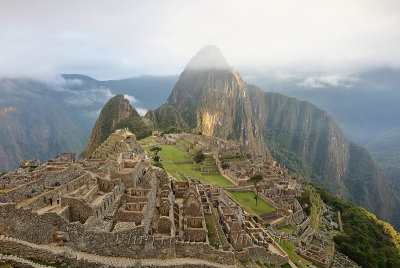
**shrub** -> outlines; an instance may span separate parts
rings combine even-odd
[[[153,165],[160,168],[164,168],[161,162],[155,162]]]
[[[195,155],[194,157],[194,161],[197,163],[198,163],[202,162],[205,158],[205,156],[203,152],[202,151],[198,151]]]
[[[224,169],[224,170],[229,168],[229,163],[225,162],[224,162],[221,164],[221,168]]]

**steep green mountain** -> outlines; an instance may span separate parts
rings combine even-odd
[[[189,127],[175,107],[168,105],[164,105],[155,110],[149,110],[143,118],[148,119],[149,124],[153,126],[153,128],[161,130],[167,129],[167,128],[172,126],[185,131],[189,131]]]
[[[339,250],[363,267],[400,267],[400,235],[393,228],[390,224],[377,220],[376,216],[368,212],[364,209],[360,207],[355,207],[354,205],[328,193],[320,187],[316,187],[323,201],[335,211],[340,211],[343,224],[343,231],[334,236],[334,240],[337,245]]]
[[[308,101],[329,112],[349,139],[368,148],[374,158],[390,180],[397,193],[400,194],[400,123],[399,119],[400,107],[400,69],[391,67],[377,67],[357,73],[309,73],[299,72],[287,74],[269,73],[253,71],[249,72],[249,82],[259,85],[261,89],[269,89],[302,100]]]
[[[124,96],[119,94],[110,99],[104,106],[101,111],[92,131],[87,147],[85,151],[85,157],[88,158],[101,143],[106,140],[120,122],[129,117],[138,118],[140,121],[140,116],[134,108],[130,104],[128,100],[124,98]]]
[[[0,171],[7,171],[16,169],[19,163],[28,159],[37,159],[44,161],[54,157],[63,152],[75,152],[78,156],[84,149],[91,130],[87,119],[76,111],[70,109],[62,100],[60,96],[63,92],[58,91],[46,84],[27,78],[16,79],[0,78]]]
[[[250,147],[256,152],[261,155],[265,154],[265,148],[262,137],[255,120],[252,115],[250,99],[247,94],[247,86],[239,74],[229,67],[219,49],[213,46],[208,46],[198,52],[187,65],[173,89],[166,103],[175,107],[179,111],[186,122],[196,131],[200,131],[205,135],[216,136],[222,138],[234,139],[242,142]]]
[[[391,181],[393,186],[396,191],[400,194],[400,128],[396,128],[386,132],[379,136],[374,140],[367,144],[367,148],[372,154],[377,162],[382,168],[382,169],[387,175]]]
[[[145,117],[141,117],[137,112],[130,104],[128,100],[122,95],[116,95],[107,102],[102,109],[93,129],[85,153],[85,157],[89,158],[96,148],[104,141],[117,129],[127,128],[136,135],[138,140],[151,135],[153,130],[158,130],[163,131],[172,126],[175,130],[187,131],[190,130],[188,126],[184,121],[178,111],[173,106],[164,105],[155,110],[149,110]]]
[[[262,92],[258,87],[246,84],[237,72],[229,67],[218,49],[214,47],[206,47],[197,54],[188,64],[175,85],[166,103],[177,108],[186,122],[195,130],[200,131],[204,134],[237,140],[247,144],[260,154],[265,153],[270,154],[280,162],[286,164],[291,170],[311,177],[312,181],[327,188],[331,193],[338,194],[346,199],[364,207],[381,218],[391,222],[395,227],[400,228],[400,218],[394,212],[400,207],[398,197],[391,187],[387,178],[376,164],[366,149],[349,141],[328,113],[319,109],[310,103],[302,101],[279,94]],[[206,63],[211,57],[215,58],[212,62]]]

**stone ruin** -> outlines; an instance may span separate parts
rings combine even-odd
[[[76,162],[74,154],[60,154],[56,159],[36,166],[34,171],[10,172],[0,177],[0,246],[4,252],[26,258],[35,256],[46,261],[55,262],[61,258],[75,266],[86,267],[97,267],[105,264],[108,257],[114,257],[114,264],[132,262],[132,267],[140,260],[152,259],[183,260],[190,263],[193,259],[193,267],[199,264],[211,267],[234,266],[235,259],[259,261],[279,266],[288,263],[288,256],[244,210],[220,188],[194,180],[178,181],[162,169],[152,166],[133,134],[124,129],[113,134],[95,151],[90,159],[81,160]],[[210,244],[205,216],[211,217],[224,233],[221,239],[225,239],[226,247],[217,249]],[[216,201],[220,204],[217,208],[213,207]],[[38,255],[37,252],[47,252]],[[26,163],[26,167],[32,164]]]

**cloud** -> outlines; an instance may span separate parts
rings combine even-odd
[[[148,109],[141,108],[137,107],[135,107],[136,111],[142,116],[143,116],[147,113]]]
[[[314,71],[325,69],[337,71],[354,70],[377,66],[400,67],[400,2],[396,0],[317,1],[313,0],[297,1],[293,0],[273,1],[252,0],[248,2],[223,0],[185,1],[181,0],[163,1],[119,1],[118,5],[103,0],[73,1],[23,0],[19,1],[3,1],[0,10],[0,51],[8,52],[0,54],[0,76],[24,76],[40,77],[62,73],[82,73],[101,79],[116,79],[146,74],[163,75],[180,73],[190,58],[205,45],[214,44],[219,47],[229,63],[237,69],[245,68]]]
[[[337,87],[343,87],[350,88],[354,85],[351,84],[353,83],[360,80],[359,79],[355,77],[343,75],[335,74],[337,75],[330,75],[312,76],[307,78],[303,81],[297,84],[299,86],[307,88],[316,88]]]
[[[138,102],[138,100],[132,96],[130,95],[125,94],[124,97],[129,100],[130,104],[133,105],[133,104]]]
[[[111,98],[114,96],[110,89],[99,87],[101,88],[90,88],[86,90],[69,90],[68,93],[69,96],[65,99],[66,103],[70,105],[81,106],[91,106],[100,104],[105,103]]]

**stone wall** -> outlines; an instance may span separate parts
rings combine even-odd
[[[29,210],[18,207],[14,204],[0,204],[0,234],[13,237],[17,237],[23,240],[38,244],[48,244],[53,242],[53,234],[55,229],[62,231],[66,231],[68,227],[68,221],[56,213],[55,212],[51,212],[40,215]]]
[[[309,226],[310,222],[310,218],[307,218],[306,220],[297,227],[296,232],[297,234],[300,233],[304,232]]]
[[[152,173],[151,189],[148,201],[144,219],[144,229],[146,233],[150,231],[151,229],[151,225],[153,220],[157,193],[157,182],[158,180],[154,173],[153,175]]]
[[[60,197],[65,194],[78,188],[92,180],[90,174],[86,173],[82,175],[66,184],[60,186],[54,189],[47,192],[41,196],[39,196],[33,200],[24,207],[29,208],[36,210],[41,208],[47,205],[49,205],[49,199],[52,198],[54,202],[57,200],[57,197]]]
[[[274,253],[270,251],[266,250],[266,248],[258,246],[255,246],[247,248],[244,250],[236,253],[236,256],[240,261],[244,261],[251,260],[256,262],[267,263],[270,265],[278,266],[279,267],[289,262],[289,257],[286,253],[284,256]]]
[[[5,200],[7,202],[19,202],[24,199],[33,197],[38,195],[44,191],[46,187],[53,187],[57,184],[65,184],[82,174],[82,172],[76,170],[76,166],[71,166],[59,172],[51,172],[42,174],[39,179],[22,185],[3,193],[6,195]]]
[[[233,266],[234,262],[234,254],[231,252],[220,251],[202,243],[180,243],[176,244],[174,239],[155,239],[152,250],[146,250],[145,255],[149,258],[153,258],[152,253],[159,251],[163,248],[164,255],[166,259],[178,257],[177,251],[180,257],[191,257],[196,259],[192,262],[189,260],[182,264],[167,263],[162,267],[185,268],[183,267],[203,268],[218,267],[211,262]],[[96,267],[105,267],[105,264],[99,259],[105,259],[92,255],[78,258],[78,252],[72,251],[65,248],[57,248],[56,252],[45,248],[36,246],[25,242],[14,240],[6,240],[0,239],[0,246],[5,254],[14,254],[26,259],[39,259],[47,263],[57,263],[61,260],[73,267],[91,268]],[[150,267],[154,268],[155,266],[151,264],[142,264],[142,262],[131,259],[132,264],[117,267]],[[198,253],[201,259],[205,260],[207,264],[200,262],[198,257],[193,257],[194,253]],[[135,259],[141,256],[130,255],[129,258],[135,257]],[[25,267],[20,265],[20,262],[15,267]],[[81,252],[79,255],[84,256]],[[114,259],[114,263],[118,260]],[[1,263],[3,258],[0,258]]]
[[[1,253],[11,254],[28,259],[39,259],[47,263],[57,262],[57,259],[60,259],[64,257],[62,253],[58,255],[53,253],[49,250],[44,249],[37,247],[31,247],[25,244],[19,243],[16,241],[9,241],[0,240]],[[17,265],[12,267],[22,267],[17,264]],[[26,267],[31,267],[30,265]]]
[[[235,264],[234,253],[230,251],[217,250],[208,244],[206,243],[180,242],[176,242],[175,248],[176,250],[176,257],[182,257],[180,258],[188,257],[192,258],[203,259],[213,262],[224,264],[231,264],[229,265]]]

